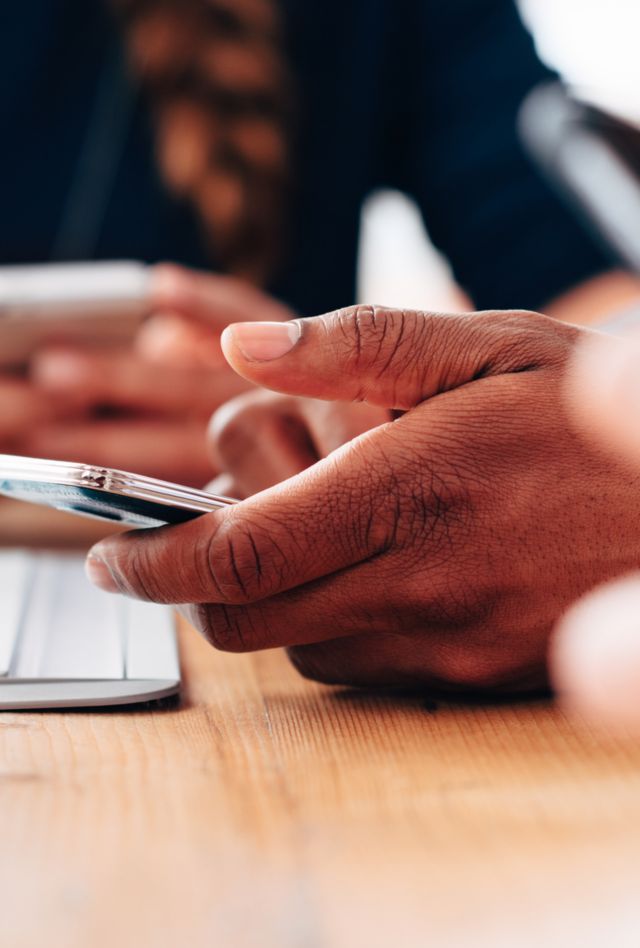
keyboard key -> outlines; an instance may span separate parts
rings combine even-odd
[[[132,601],[103,593],[93,587],[84,576],[84,557],[0,551],[0,663],[5,671],[0,677],[0,709],[106,706],[150,700],[176,693],[179,687],[180,673],[173,615],[170,608]]]
[[[176,680],[180,678],[178,654],[175,631],[175,620],[170,608],[133,600],[121,600],[126,604],[127,628],[126,677],[130,679],[153,679]]]
[[[64,679],[119,679],[124,677],[124,628],[125,603],[121,598],[96,590],[85,577],[82,557],[35,557],[35,574],[23,627],[17,665],[13,672],[17,678]]]
[[[24,605],[32,570],[32,558],[26,552],[12,551],[10,552],[0,552],[0,676],[7,676],[10,669],[16,641],[20,630]]]

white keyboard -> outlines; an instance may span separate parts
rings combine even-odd
[[[178,692],[180,675],[174,618],[169,608],[130,600],[104,593],[93,587],[84,576],[84,557],[0,550],[0,710],[14,709],[117,705],[157,699]]]

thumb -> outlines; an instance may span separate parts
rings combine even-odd
[[[331,400],[361,401],[391,409],[407,409],[432,396],[483,377],[531,369],[556,361],[563,364],[578,330],[537,314],[521,312],[491,312],[468,314],[443,314],[360,306],[309,319],[299,319],[284,323],[248,323],[229,326],[220,338],[223,352],[231,366],[246,379],[279,392]]]

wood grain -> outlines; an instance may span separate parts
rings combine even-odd
[[[181,701],[158,709],[89,713],[5,713],[0,715],[0,807],[2,834],[0,877],[1,944],[7,948],[113,946],[230,946],[234,948],[326,948],[394,946],[635,946],[639,945],[638,870],[640,839],[640,748],[632,741],[606,739],[545,703],[466,708],[430,705],[416,698],[331,690],[301,680],[279,652],[243,657],[215,653],[188,628],[181,629],[185,685]]]

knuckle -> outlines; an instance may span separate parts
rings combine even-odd
[[[488,311],[467,316],[467,324],[472,331],[466,335],[467,346],[475,355],[479,351],[487,351],[488,357],[481,374],[490,375],[531,371],[546,365],[560,365],[566,361],[582,331],[577,327],[562,323],[539,313],[522,310],[507,311]]]
[[[360,305],[334,314],[336,331],[332,334],[338,348],[338,358],[354,375],[362,377],[362,389],[356,400],[367,401],[379,387],[381,382],[385,382],[386,398],[391,398],[394,407],[412,407],[414,402],[406,404],[401,392],[420,385],[428,369],[427,359],[434,317],[422,311],[392,309],[373,305]]]
[[[162,592],[160,586],[155,582],[155,577],[162,574],[161,561],[162,557],[155,556],[150,544],[138,541],[130,546],[127,552],[126,559],[120,558],[116,563],[120,583],[123,587],[121,592],[145,600],[159,602],[170,602]]]
[[[257,406],[244,403],[239,399],[234,399],[223,406],[215,412],[209,424],[208,435],[210,443],[216,455],[227,463],[232,462],[242,455],[255,438],[256,424],[261,413]]]
[[[275,541],[263,534],[254,524],[244,523],[237,517],[233,522],[224,524],[203,544],[199,554],[200,567],[204,572],[219,602],[229,605],[243,605],[259,601],[277,590],[286,566],[286,558]]]
[[[229,401],[215,412],[210,422],[208,432],[209,444],[215,459],[221,466],[233,472],[245,465],[247,456],[255,453],[270,433],[275,434],[285,418],[295,411],[294,405],[295,399],[271,392],[250,392]]]
[[[247,614],[243,609],[236,607],[230,607],[223,605],[195,605],[189,611],[189,617],[192,624],[205,639],[210,644],[219,651],[231,653],[243,653],[253,649],[252,643],[251,626],[247,621]]]

